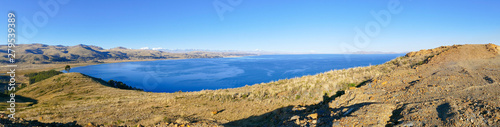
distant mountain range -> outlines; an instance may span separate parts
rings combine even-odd
[[[346,54],[405,54],[409,52],[390,52],[374,51],[359,51],[355,52],[346,52]]]
[[[182,53],[195,52],[199,51],[208,52],[242,52],[244,51],[232,50],[218,50],[202,49],[166,49],[158,47],[156,48],[142,47],[144,48],[139,48],[145,50],[150,50],[163,51],[173,53]]]
[[[101,60],[133,60],[156,59],[168,59],[191,58],[213,58],[233,56],[239,56],[254,55],[256,54],[237,52],[217,52],[195,51],[188,51],[180,53],[174,53],[165,51],[157,50],[131,49],[123,47],[118,47],[110,49],[105,49],[97,46],[89,45],[83,45],[83,44],[72,46],[53,45],[37,44],[19,44],[14,49],[16,52],[16,62],[27,63],[43,63],[66,62],[98,62]],[[0,45],[0,63],[8,63],[7,49],[6,45]]]

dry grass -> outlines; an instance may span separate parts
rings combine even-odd
[[[396,70],[408,70],[414,67],[418,67],[418,63],[426,60],[431,56],[441,53],[452,46],[440,47],[442,48],[409,53],[405,56],[394,59],[384,64],[365,67],[360,67],[338,70],[334,70],[319,74],[287,79],[237,88],[216,90],[206,90],[195,92],[155,93],[116,89],[102,85],[103,81],[77,73],[62,74],[31,85],[17,93],[22,96],[37,99],[39,103],[21,110],[18,116],[30,119],[38,119],[43,116],[42,122],[65,122],[78,121],[78,124],[86,124],[90,122],[107,125],[111,124],[116,125],[152,125],[183,121],[213,123],[221,124],[254,116],[258,116],[283,107],[298,105],[307,105],[319,103],[324,95],[334,95],[337,91],[349,89],[349,87],[362,85]],[[410,71],[406,72],[415,73]]]

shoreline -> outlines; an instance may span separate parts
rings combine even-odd
[[[88,66],[106,64],[118,63],[133,62],[153,61],[166,60],[173,60],[194,59],[208,59],[206,58],[174,58],[172,59],[155,59],[133,60],[103,60],[102,63],[81,63],[67,64],[63,63],[49,64],[45,64],[52,67],[45,67],[40,69],[30,70],[21,70],[21,71],[23,75],[29,73],[44,71],[53,70],[60,71],[64,73],[68,73],[64,71],[64,66],[66,65],[70,65],[72,69],[73,68]],[[375,65],[370,65],[366,66],[358,66],[339,69],[334,69],[316,73],[311,75],[317,75],[327,73],[331,71],[340,70],[350,69],[355,68],[364,67],[377,66]],[[254,83],[254,84],[231,88],[210,89],[206,89],[195,91],[182,91],[185,92],[198,92],[206,90],[216,90],[235,89],[241,88],[247,86],[252,86],[261,83]],[[310,75],[303,75],[301,76],[296,76],[296,77],[280,79],[279,79],[275,81],[285,80],[289,80],[306,76],[312,76]],[[227,56],[223,57],[217,57],[220,58],[229,58],[246,57],[244,56]],[[142,92],[163,93],[176,93],[174,92],[160,92],[144,91]],[[261,82],[264,83],[269,83],[274,82],[274,80],[266,82]],[[288,54],[291,55],[306,55],[304,54]],[[262,56],[260,55],[247,55],[250,56]],[[343,55],[341,54],[330,54],[333,55]],[[363,55],[371,55],[369,54],[360,54]],[[43,66],[44,64],[38,64],[39,65]],[[99,77],[93,77],[96,78],[101,78]],[[210,59],[214,59],[212,58],[207,58]],[[33,64],[33,65],[37,65],[37,64]],[[394,58],[395,59],[399,57]],[[389,60],[390,61],[394,59]],[[283,55],[285,54],[280,54]],[[78,73],[80,72],[75,72]]]
[[[166,60],[172,60],[191,59],[201,59],[199,58],[172,58],[170,59],[152,59],[132,60],[102,60],[102,63],[90,63],[86,62],[72,63],[59,63],[39,64],[31,64],[23,63],[19,64],[19,72],[23,74],[31,73],[35,72],[46,71],[50,70],[63,71],[65,65],[69,65],[72,67],[70,68],[88,66],[92,65],[109,64],[114,63],[133,62],[151,61]],[[241,57],[245,57],[243,56],[225,56],[223,57],[218,57],[221,58],[228,58]],[[213,58],[209,58],[207,59],[211,59]]]
[[[247,86],[252,86],[258,84],[265,83],[269,83],[278,81],[283,80],[289,80],[303,77],[307,76],[311,76],[323,74],[327,73],[331,71],[342,70],[346,70],[355,68],[359,68],[375,66],[384,64],[390,61],[398,58],[404,56],[404,54],[401,54],[401,56],[398,56],[394,58],[379,64],[372,64],[364,66],[355,66],[343,68],[336,68],[319,72],[312,74],[301,75],[293,77],[277,79],[275,80],[265,81],[256,83],[248,84],[236,87],[231,87],[212,89],[205,89],[190,91],[184,91],[183,89],[183,92],[198,92],[208,90],[212,90],[217,91],[217,90],[236,89],[241,88]],[[160,91],[162,92],[156,91],[145,91],[143,92],[162,93],[176,93],[177,91],[168,92],[166,91]],[[231,57],[221,57],[224,58],[228,58],[241,57],[245,57],[243,56],[233,56]],[[182,60],[180,59],[166,59],[169,60]],[[203,59],[201,58],[188,58],[191,59]],[[129,62],[141,62],[139,61],[128,61]],[[339,55],[337,54],[328,54],[331,55]],[[369,55],[367,54],[361,54],[364,55]],[[262,56],[260,55],[255,55],[258,56]],[[152,60],[147,60],[150,61],[154,61]],[[113,62],[116,63],[120,63],[118,62]],[[84,66],[80,66],[78,67],[82,67]],[[97,77],[95,78],[99,78],[101,77]],[[126,61],[124,61],[124,62],[128,62]],[[292,54],[295,55],[297,54]],[[93,64],[96,65],[98,64]],[[86,65],[89,66],[91,65]]]
[[[78,65],[73,67],[73,66],[70,68],[81,67],[95,65],[108,64],[117,63],[134,62],[139,62],[152,61],[169,60],[176,60],[193,59],[216,59],[214,58],[175,58],[171,59],[155,59],[139,60],[129,60],[119,61],[115,61],[107,62],[103,61],[103,63],[101,63],[91,64],[78,66]],[[230,58],[243,57],[247,57],[245,56],[228,56],[226,57],[218,57],[221,58]],[[64,67],[60,69],[55,69],[58,71],[63,71],[64,69]],[[258,56],[256,55],[247,55],[250,56]]]

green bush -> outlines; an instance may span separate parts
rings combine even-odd
[[[358,85],[354,83],[349,83],[348,86],[351,87],[356,87]]]
[[[109,86],[116,88],[123,89],[132,90],[136,90],[143,91],[143,90],[138,88],[129,86],[120,81],[109,80],[108,82]]]
[[[31,84],[47,79],[56,75],[62,74],[62,72],[53,70],[48,70],[50,71],[45,71],[34,73],[26,74],[25,76],[29,78],[29,83]]]
[[[296,95],[295,98],[297,100],[301,98],[301,96],[300,95]]]

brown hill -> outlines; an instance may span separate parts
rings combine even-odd
[[[98,46],[86,45],[81,44],[74,46],[64,46],[58,45],[54,46],[41,44],[19,44],[14,49],[16,52],[16,58],[17,62],[24,63],[62,63],[74,63],[98,61],[107,60],[133,60],[156,59],[169,59],[192,58],[214,58],[230,56],[236,56],[253,55],[246,53],[226,53],[208,52],[176,53],[172,53],[161,51],[152,50],[130,49],[120,47],[109,49],[104,49]],[[0,63],[7,63],[7,51],[6,45],[0,45]]]
[[[205,126],[213,125],[232,126],[500,126],[500,58],[499,49],[495,44],[486,45],[465,45],[443,46],[438,48],[409,53],[405,56],[397,58],[381,65],[362,67],[331,71],[315,75],[247,86],[241,88],[181,93],[154,93],[117,89],[109,87],[101,80],[76,73],[61,74],[24,88],[17,93],[21,97],[36,99],[36,104],[19,109],[19,117],[31,120],[38,120],[42,122],[56,122],[69,123],[76,120],[79,125],[86,125],[90,123],[102,125],[146,125],[171,126],[182,124]]]

